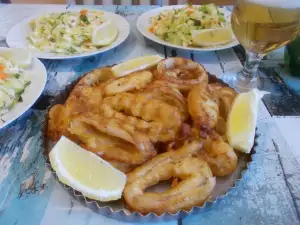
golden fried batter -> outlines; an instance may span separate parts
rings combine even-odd
[[[185,121],[189,116],[189,115],[187,107],[187,102],[183,95],[176,89],[174,88],[152,84],[144,90],[137,93],[140,95],[142,95],[149,99],[154,99],[162,101],[166,103],[179,109]]]
[[[67,127],[69,123],[69,114],[63,105],[59,104],[55,105],[50,109],[48,116],[48,119],[46,135],[53,141],[58,141],[62,135],[67,136],[69,136],[65,133],[67,132]]]
[[[123,112],[127,115],[136,116],[134,117],[140,118],[146,121],[155,121],[163,123],[167,126],[175,129],[180,127],[183,119],[178,109],[161,101],[156,100],[152,99],[150,100],[145,97],[141,95],[137,95],[129,93],[123,93],[110,97],[106,97],[103,101],[103,103],[109,105],[115,110]]]
[[[123,194],[126,204],[133,210],[145,214],[153,212],[160,215],[166,212],[175,213],[179,210],[189,210],[194,206],[201,206],[210,196],[216,183],[216,176],[226,176],[232,174],[237,166],[238,158],[234,150],[222,136],[225,135],[227,117],[237,93],[232,89],[220,83],[208,83],[208,75],[201,65],[188,59],[176,57],[163,60],[154,68],[138,71],[120,78],[114,77],[110,67],[95,70],[83,76],[73,89],[64,105],[55,105],[50,109],[48,117],[47,136],[55,141],[63,135],[112,164],[116,168],[128,174],[127,181]],[[149,187],[166,180],[173,181],[170,188],[160,193],[144,191]]]
[[[124,77],[119,78],[109,83],[104,86],[104,94],[107,96],[116,95],[114,94],[125,92],[136,90],[139,90],[146,87],[146,85],[150,83],[151,82],[153,78],[153,74],[149,71],[138,71]]]
[[[110,106],[105,103],[101,105],[101,114],[108,118],[116,118],[122,120],[125,124],[129,124],[132,129],[132,131],[137,131],[142,132],[148,136],[152,142],[159,142],[157,141],[163,142],[173,140],[175,139],[177,134],[177,130],[168,127],[163,124],[164,123],[154,121],[148,122],[139,118],[132,116],[128,116],[120,112],[115,110]]]
[[[82,142],[84,147],[90,151],[94,152],[105,159],[114,160],[121,162],[133,164],[140,164],[144,162],[155,155],[156,151],[147,136],[137,132],[133,133],[127,130],[125,126],[116,119],[108,119],[96,114],[87,114],[72,118],[70,123],[69,132]]]
[[[100,111],[99,105],[101,105],[103,98],[103,92],[102,87],[98,85],[112,78],[112,74],[110,68],[106,67],[101,69],[97,69],[87,74],[80,79],[71,92],[65,104],[63,105],[57,105],[51,108],[49,113],[49,117],[47,131],[47,135],[51,140],[56,141],[63,135],[67,136],[68,132],[66,129],[69,123],[70,119],[80,113],[86,112],[90,112],[99,113]]]
[[[224,176],[232,174],[235,170],[237,166],[238,157],[232,147],[222,139],[219,135],[215,133],[212,138],[207,138],[209,139],[204,140],[204,146],[203,150],[199,153],[199,156],[205,160],[209,165],[212,171],[215,176]]]
[[[168,58],[162,61],[158,64],[157,69],[156,76],[158,80],[166,80],[180,90],[183,91],[191,90],[195,85],[202,83],[208,83],[208,76],[204,68],[199,64],[191,60],[178,57]]]
[[[205,84],[200,84],[196,86],[189,92],[188,99],[188,106],[189,112],[193,120],[195,125],[201,132],[201,136],[205,136],[211,132],[216,126],[218,120],[219,114],[219,102],[217,97],[208,89],[208,85],[204,83]]]
[[[212,90],[210,91],[216,93],[216,94],[219,99],[219,106],[220,116],[222,116],[226,121],[227,119],[227,117],[230,110],[233,102],[237,94],[232,88],[228,87],[225,86],[219,83],[213,83],[215,84],[210,84],[209,87]]]
[[[177,151],[162,153],[146,163],[138,167],[128,174],[127,181],[123,194],[126,202],[132,209],[144,214],[152,212],[159,214],[163,214],[164,212],[175,213],[179,210],[188,210],[195,206],[201,206],[211,194],[215,185],[216,181],[207,163],[200,158],[191,157],[201,149],[202,145],[201,141],[194,140]],[[172,187],[165,191],[160,193],[150,192],[145,192],[146,188],[154,185],[162,181],[171,179],[172,177],[176,177],[180,179],[180,181],[176,186]]]

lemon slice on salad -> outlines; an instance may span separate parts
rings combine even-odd
[[[114,24],[109,21],[107,21],[100,25],[101,26],[96,27],[92,34],[92,44],[99,46],[105,46],[111,44],[117,38],[118,34],[118,30],[115,24]]]
[[[191,31],[193,43],[196,45],[201,46],[207,47],[212,46],[220,45],[225,44],[229,42],[233,39],[233,35],[231,29],[229,28],[217,28],[213,29],[195,30]]]
[[[126,182],[126,175],[120,171],[116,169],[109,163],[105,161],[98,156],[82,148],[65,137],[63,135],[49,154],[50,162],[58,177],[61,182],[71,187],[80,192],[85,196],[100,201],[110,201],[120,199]]]
[[[31,63],[32,59],[31,53],[21,48],[5,48],[1,49],[0,47],[0,56],[2,56],[17,66],[24,68],[28,67]]]
[[[163,59],[161,56],[157,55],[147,55],[149,56],[144,56],[133,59],[119,64],[113,67],[112,66],[112,71],[115,77],[122,77],[127,75],[131,73],[136,71],[150,68],[156,65]]]
[[[249,153],[254,143],[255,131],[256,127],[258,110],[259,104],[259,100],[264,93],[257,90],[258,89],[254,89],[250,91],[245,93],[240,93],[236,98],[229,113],[227,123],[226,133],[229,144],[235,149],[245,153]]]

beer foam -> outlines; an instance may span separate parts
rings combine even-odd
[[[248,0],[249,3],[259,4],[260,5],[268,7],[280,8],[284,8],[288,9],[293,8],[300,8],[300,0]]]

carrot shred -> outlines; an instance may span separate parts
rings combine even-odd
[[[154,29],[155,28],[151,27],[149,28],[149,32],[154,33]]]
[[[2,64],[0,64],[0,70],[4,70],[5,66]]]
[[[187,11],[187,15],[191,15],[193,12],[194,11]]]
[[[0,79],[5,80],[7,78],[7,74],[5,73],[1,73],[0,75]]]
[[[86,15],[88,11],[87,9],[84,9],[80,11],[80,15]]]

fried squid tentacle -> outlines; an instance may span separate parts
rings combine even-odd
[[[101,114],[108,118],[116,118],[122,120],[125,124],[129,124],[128,129],[132,129],[132,132],[137,131],[141,132],[145,134],[149,137],[152,142],[158,142],[158,141],[162,142],[172,140],[176,138],[177,132],[176,130],[170,129],[162,124],[164,123],[154,121],[148,122],[133,116],[127,116],[120,112],[115,110],[110,106],[106,104],[102,104],[101,107]]]
[[[144,133],[150,134],[151,140],[155,142],[160,141],[169,141],[174,139],[183,122],[183,117],[179,109],[175,107],[158,100],[153,99],[149,99],[146,97],[141,95],[128,93],[122,93],[114,96],[105,98],[101,107],[103,114],[109,118],[113,117],[117,118],[122,119],[124,124],[129,124],[137,127],[136,129]]]
[[[69,132],[74,135],[83,143],[84,147],[90,151],[94,152],[105,159],[134,164],[140,164],[146,161],[156,155],[156,150],[148,137],[140,132],[132,132],[132,129],[125,125],[118,119],[108,119],[98,114],[84,114],[72,119],[70,123]]]

